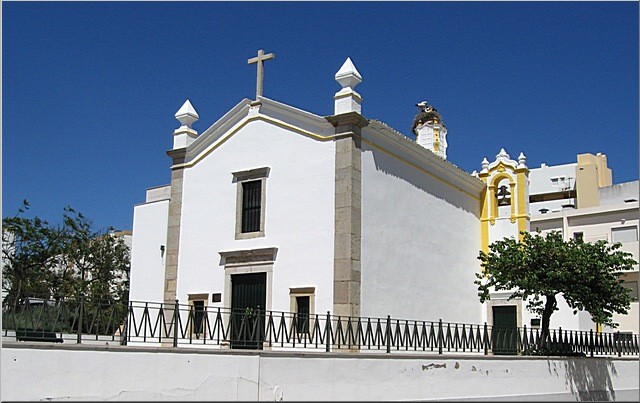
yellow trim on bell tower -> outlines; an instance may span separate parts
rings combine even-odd
[[[530,231],[530,215],[528,211],[528,194],[527,190],[528,184],[528,179],[527,175],[529,171],[526,167],[524,168],[520,168],[516,170],[516,177],[518,193],[517,202],[517,210],[518,212],[516,216],[519,240],[522,240],[523,237],[521,233],[523,231]]]
[[[481,213],[480,221],[481,233],[481,246],[483,252],[488,253],[491,236],[491,231],[504,231],[504,225],[496,227],[496,221],[499,217],[499,208],[496,197],[496,192],[501,181],[507,180],[511,196],[509,222],[514,225],[513,231],[509,229],[508,233],[513,235],[517,233],[518,239],[522,239],[521,231],[529,231],[530,216],[528,210],[528,170],[523,161],[518,162],[504,158],[489,169],[487,165],[483,166],[483,170],[477,177],[485,183],[486,187],[482,194],[480,207]],[[503,236],[509,236],[506,232]]]

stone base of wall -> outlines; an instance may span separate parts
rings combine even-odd
[[[248,401],[263,400],[337,400],[342,401],[369,400],[489,400],[494,401],[575,400],[639,400],[638,358],[594,358],[494,357],[463,355],[411,354],[351,354],[280,352],[240,352],[236,350],[203,350],[187,348],[143,348],[124,346],[60,345],[16,343],[4,343],[2,350],[2,372],[1,397],[2,401],[29,400],[240,400]]]

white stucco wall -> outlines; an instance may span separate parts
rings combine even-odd
[[[480,323],[481,307],[478,300],[474,273],[480,269],[476,258],[481,247],[480,240],[479,202],[449,185],[379,150],[363,144],[362,165],[362,315],[378,317],[389,315],[398,318],[428,320],[442,320],[452,322]]]
[[[134,207],[133,232],[131,252],[130,291],[129,300],[137,301],[162,302],[165,270],[164,266],[166,254],[161,251],[162,244],[166,249],[168,211],[169,201],[165,199],[141,204]]]
[[[7,348],[3,346],[1,397],[3,401],[29,400],[70,401],[118,400],[209,401],[310,401],[505,400],[566,400],[606,400],[639,401],[638,358],[549,358],[545,357],[509,358],[442,355],[406,355],[376,356],[363,354],[291,353],[243,353],[188,351],[171,352],[152,349],[133,349],[129,347],[96,348],[75,346],[51,348]]]
[[[185,169],[184,176],[178,276],[178,299],[186,304],[188,294],[208,293],[222,293],[222,302],[209,305],[223,307],[225,299],[224,290],[225,272],[219,252],[274,247],[279,248],[272,274],[271,299],[267,294],[267,309],[290,311],[289,287],[316,287],[315,305],[317,314],[332,310],[333,270],[334,187],[334,143],[330,141],[323,142],[262,121],[253,121],[245,126],[194,166]],[[265,236],[260,238],[235,240],[237,183],[233,182],[233,172],[270,167],[266,188]]]
[[[600,205],[609,204],[613,204],[622,203],[626,200],[634,199],[637,201],[639,197],[639,180],[617,184],[599,189]]]
[[[577,163],[571,163],[562,165],[550,166],[543,164],[537,168],[530,169],[529,178],[529,194],[534,195],[557,192],[564,190],[563,185],[569,189],[575,189],[576,169]],[[538,214],[540,209],[546,209],[550,212],[561,211],[564,205],[571,204],[575,205],[577,199],[568,197],[563,199],[536,202],[530,204],[529,208],[530,214]],[[551,178],[559,178],[558,185],[553,185]],[[565,177],[564,181],[560,178]]]
[[[517,224],[512,223],[510,217],[502,217],[496,219],[494,225],[490,228],[489,235],[489,245],[496,241],[501,240],[505,238],[510,238],[517,239],[519,235],[518,230]]]
[[[551,179],[557,177],[565,177],[565,184],[571,189],[575,188],[576,167],[578,163],[573,163],[551,166],[549,166],[543,163],[540,167],[534,168],[530,168],[529,178],[530,180],[530,195],[556,192],[562,190],[562,186],[554,186]]]

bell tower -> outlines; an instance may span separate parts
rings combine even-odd
[[[413,133],[416,135],[416,142],[423,147],[433,152],[433,153],[446,160],[447,139],[446,141],[447,130],[442,120],[441,116],[433,106],[428,105],[427,101],[422,101],[415,105],[420,108],[420,112],[415,116],[412,128]]]
[[[526,157],[521,152],[517,161],[511,159],[505,150],[501,149],[494,161],[490,163],[486,158],[482,161],[482,170],[477,175],[487,186],[482,200],[481,215],[482,250],[488,253],[488,245],[509,236],[520,240],[520,231],[530,231],[529,198],[529,170],[526,165]]]

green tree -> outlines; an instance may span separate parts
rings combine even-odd
[[[64,266],[75,269],[77,280],[74,284],[76,294],[82,293],[92,302],[103,303],[128,299],[128,277],[130,269],[130,258],[129,249],[122,238],[113,233],[113,227],[105,231],[94,231],[92,222],[83,215],[67,206],[63,219],[66,236],[66,241],[63,256]]]
[[[64,248],[64,231],[49,225],[47,221],[37,217],[30,219],[21,216],[29,207],[29,203],[25,200],[15,216],[3,218],[2,242],[2,288],[8,293],[3,303],[9,307],[15,307],[21,299],[28,297],[49,298],[51,293],[50,287],[59,280],[55,268],[59,265],[61,254]]]
[[[62,300],[83,295],[90,301],[109,304],[118,301],[126,306],[128,298],[128,278],[130,266],[129,249],[122,238],[115,235],[112,228],[105,231],[95,231],[90,220],[69,207],[65,208],[61,225],[53,226],[38,217],[32,218],[21,217],[30,204],[25,200],[15,216],[3,218],[2,248],[2,257],[3,289],[8,292],[3,304],[10,309],[15,308],[21,299],[28,297]]]
[[[614,313],[624,314],[629,311],[631,299],[628,290],[621,285],[620,274],[625,271],[632,270],[637,263],[630,254],[619,250],[621,243],[611,245],[604,241],[589,243],[578,240],[564,241],[560,232],[553,231],[544,236],[523,231],[521,240],[506,238],[496,241],[490,245],[488,253],[481,251],[478,257],[484,272],[476,274],[480,301],[484,302],[490,299],[490,292],[505,290],[512,292],[508,299],[520,298],[528,302],[526,307],[530,312],[541,316],[541,336],[544,343],[547,339],[551,314],[557,310],[557,296],[561,293],[575,315],[580,309],[590,313],[594,321],[614,328],[618,325],[611,320]]]

